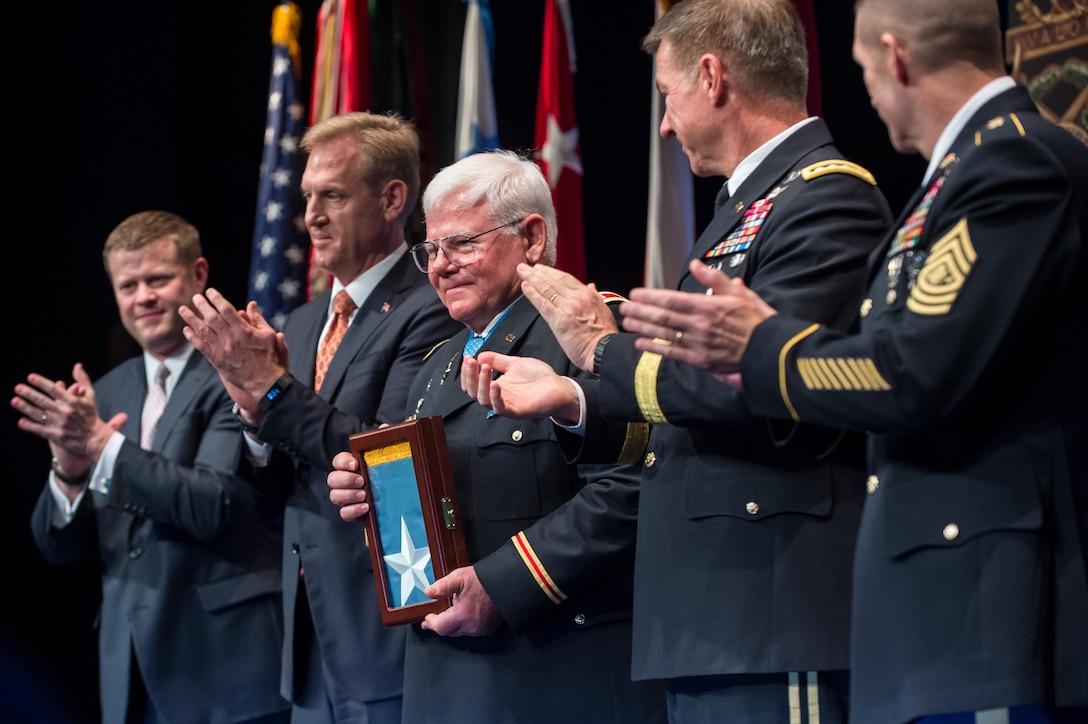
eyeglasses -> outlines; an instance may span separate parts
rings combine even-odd
[[[449,236],[433,240],[426,240],[411,247],[410,253],[415,264],[421,272],[427,273],[429,266],[437,257],[439,250],[445,255],[449,262],[459,267],[465,266],[474,262],[476,258],[476,245],[475,240],[482,236],[514,224],[522,223],[525,216],[470,236],[459,234]]]

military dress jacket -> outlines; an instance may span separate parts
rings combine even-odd
[[[649,421],[653,426],[644,455],[636,563],[633,673],[636,679],[846,669],[849,663],[848,643],[851,561],[863,494],[863,443],[838,431],[771,422],[752,415],[739,392],[702,371],[633,348],[636,335],[623,333],[609,341],[601,361],[599,390],[586,384],[587,400],[609,419]],[[719,210],[692,250],[692,256],[743,280],[776,308],[814,315],[833,327],[847,328],[853,323],[863,288],[866,260],[891,222],[886,203],[866,170],[843,160],[821,119],[796,130],[756,168]],[[602,460],[591,428],[583,445],[584,460]],[[702,293],[706,290],[687,272],[679,283],[680,290]]]
[[[626,724],[666,721],[664,690],[657,682],[633,683],[630,678],[632,565],[638,493],[636,468],[580,467],[566,462],[549,419],[513,420],[492,413],[460,389],[459,373],[468,332],[467,328],[431,354],[410,391],[415,416],[442,416],[469,559],[507,625],[495,633],[480,637],[439,637],[412,624],[407,644],[403,720],[406,724],[500,722],[551,724],[558,721]],[[549,328],[526,298],[520,298],[485,340],[482,349],[544,360],[562,375],[585,376],[569,362]]]
[[[1088,703],[1088,579],[1085,554],[1088,531],[1088,390],[1084,368],[1086,344],[1084,313],[1088,306],[1088,149],[1065,130],[1041,117],[1024,89],[1016,87],[990,100],[971,118],[932,178],[928,178],[872,260],[869,292],[860,309],[861,333],[850,337],[808,320],[804,314],[771,317],[756,329],[741,365],[745,390],[755,412],[869,430],[871,472],[854,568],[852,721],[902,723],[923,715],[1027,704],[1069,706]]]
[[[330,501],[326,479],[335,453],[349,449],[349,436],[362,430],[405,419],[407,391],[428,350],[461,327],[452,321],[428,281],[405,254],[369,295],[346,332],[330,364],[320,392],[313,392],[316,352],[328,313],[331,291],[291,312],[284,330],[293,381],[268,409],[257,436],[277,448],[264,477],[286,495],[282,562],[285,629],[281,691],[293,701],[304,673],[305,661],[294,660],[296,605],[303,580],[320,653],[336,685],[351,699],[369,702],[401,694],[404,630],[382,628],[370,560],[362,528],[341,520],[338,507]]]
[[[131,679],[141,675],[149,697],[163,718],[172,722],[202,724],[236,722],[273,714],[288,708],[278,691],[278,653],[282,638],[279,561],[281,521],[275,501],[266,498],[237,473],[246,469],[230,399],[214,369],[199,352],[194,351],[168,400],[158,424],[151,451],[140,448],[141,412],[148,389],[143,356],[126,361],[94,383],[98,413],[106,421],[121,411],[129,415],[121,431],[125,436],[105,495],[88,489],[68,526],[52,527],[56,501],[46,485],[31,516],[34,539],[48,562],[61,565],[97,554],[102,566],[102,600],[99,621],[99,677],[102,720],[105,724],[125,723]],[[133,651],[140,671],[130,670]]]

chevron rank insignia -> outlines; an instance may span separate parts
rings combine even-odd
[[[966,218],[960,221],[932,247],[907,300],[907,308],[918,314],[931,316],[947,314],[950,310],[978,257],[970,238]]]

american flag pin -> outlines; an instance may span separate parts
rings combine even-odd
[[[388,312],[391,308],[391,306],[388,302],[384,302],[381,308],[381,312],[384,313]]]

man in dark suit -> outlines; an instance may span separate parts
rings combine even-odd
[[[278,483],[285,496],[283,556],[285,636],[281,692],[293,702],[292,722],[359,722],[400,724],[404,630],[382,628],[363,531],[342,521],[328,498],[325,479],[332,456],[347,447],[349,435],[379,424],[404,420],[410,383],[428,350],[458,329],[438,298],[411,263],[403,229],[419,195],[419,141],[413,125],[393,116],[349,112],[310,127],[301,142],[309,154],[301,185],[306,202],[306,220],[318,265],[334,277],[330,291],[291,313],[281,338],[252,304],[239,312],[213,288],[181,312],[190,326],[185,333],[218,369],[233,398],[250,454],[263,465],[262,480]],[[334,352],[327,343],[340,336]]]
[[[32,374],[16,388],[12,406],[23,414],[18,427],[48,440],[53,457],[51,474],[32,515],[33,534],[39,548],[50,563],[65,564],[97,554],[102,564],[102,601],[99,624],[101,718],[105,724],[132,722],[287,722],[289,708],[278,692],[277,654],[284,630],[278,601],[280,529],[275,503],[237,475],[246,465],[227,395],[214,369],[184,339],[178,307],[205,288],[208,272],[196,229],[182,218],[163,211],[146,211],[127,218],[108,235],[103,254],[122,322],[144,351],[93,383],[81,364],[75,365],[71,384]]]
[[[555,212],[546,180],[534,163],[507,151],[472,155],[441,171],[428,186],[423,201],[430,240],[412,248],[418,266],[425,270],[451,316],[464,325],[460,333],[433,351],[414,381],[409,398],[411,416],[442,416],[471,566],[459,568],[422,590],[427,597],[455,597],[452,607],[409,628],[405,670],[404,724],[476,724],[480,722],[632,724],[665,721],[664,690],[658,683],[630,681],[631,570],[638,489],[633,469],[582,469],[566,462],[549,420],[518,421],[489,414],[460,389],[461,360],[481,349],[529,355],[563,374],[585,375],[572,366],[535,309],[521,295],[517,264],[555,261]],[[369,511],[353,455],[337,455],[329,495],[347,519],[361,520]]]
[[[667,680],[671,722],[843,722],[846,716],[851,559],[864,491],[860,439],[845,439],[839,431],[773,424],[754,416],[739,395],[707,373],[635,349],[635,335],[620,332],[597,294],[566,274],[539,266],[523,269],[526,295],[539,309],[577,366],[600,374],[599,384],[580,382],[578,390],[549,374],[518,389],[530,361],[481,354],[481,379],[467,379],[469,390],[502,415],[552,414],[570,423],[586,422],[580,460],[601,459],[595,425],[600,417],[653,423],[648,443],[628,439],[621,453],[641,452],[643,464],[635,579],[634,678]],[[740,3],[732,0],[684,0],[661,17],[643,42],[656,56],[657,86],[666,96],[661,135],[678,137],[697,175],[727,175],[716,214],[691,251],[695,262],[743,279],[784,307],[812,314],[834,328],[848,328],[855,320],[866,260],[889,221],[887,206],[867,171],[842,159],[824,122],[805,113],[807,62],[802,25],[791,2]],[[702,294],[706,288],[689,273],[678,282],[681,289]]]
[[[695,270],[714,297],[640,292],[628,323],[639,332],[660,337],[664,327],[683,332],[684,345],[658,351],[728,376],[739,371],[745,396],[756,413],[870,431],[869,480],[855,563],[852,640],[852,722],[1085,722],[1088,691],[1088,398],[1084,312],[1088,304],[1088,149],[1072,134],[1042,117],[1025,90],[1005,74],[998,8],[993,0],[900,3],[896,0],[864,0],[858,3],[853,51],[874,104],[899,152],[920,152],[930,163],[923,182],[872,259],[859,333],[849,334],[807,321],[805,310],[775,314],[778,304],[708,270]]]

